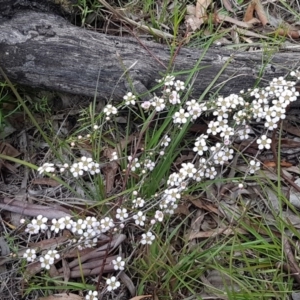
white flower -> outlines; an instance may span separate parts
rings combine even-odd
[[[198,170],[196,174],[195,174],[193,178],[196,182],[199,182],[204,178],[205,174],[205,170],[207,169],[203,168],[199,170]]]
[[[296,77],[299,81],[300,79],[300,73],[298,69],[297,71],[293,71],[289,74],[294,77]]]
[[[167,202],[174,202],[180,199],[181,197],[181,195],[178,189],[179,188],[170,188],[172,189],[167,189],[164,191],[165,197],[167,200]]]
[[[138,158],[134,158],[133,161],[131,156],[128,156],[128,160],[131,162],[127,165],[128,168],[129,166],[132,172],[133,170],[133,172],[137,170],[139,167],[140,169],[141,164],[139,163]]]
[[[25,253],[23,254],[23,258],[26,258],[27,261],[30,262],[34,261],[36,257],[36,253],[35,249],[27,249]]]
[[[175,84],[174,85],[174,86],[176,90],[177,91],[184,90],[185,89],[184,82],[180,81],[181,80],[176,80]]]
[[[195,144],[195,148],[194,146],[193,151],[199,153],[197,154],[201,156],[205,153],[203,152],[208,150],[208,146],[206,145],[206,141],[208,138],[208,136],[203,134],[197,138]]]
[[[163,147],[167,147],[169,144],[171,140],[171,138],[167,135],[165,135],[162,140],[160,145]]]
[[[100,222],[96,222],[98,223],[92,228],[88,228],[83,234],[84,238],[89,239],[93,239],[97,234],[95,230],[93,229],[100,225]]]
[[[151,233],[153,232],[148,231],[150,232],[145,233],[147,234],[142,234],[141,244],[146,245],[144,244],[148,244],[151,245],[152,243],[155,239],[155,236]]]
[[[114,270],[124,270],[125,262],[126,261],[123,261],[121,256],[120,256],[115,259],[117,260],[112,260],[112,262],[114,266]]]
[[[144,164],[145,168],[151,171],[154,169],[155,165],[155,164],[152,160],[148,159],[145,159]]]
[[[272,140],[265,135],[263,135],[258,139],[257,140],[258,148],[261,150],[266,149],[270,149]]]
[[[111,153],[111,156],[110,161],[117,160],[119,159],[118,155],[116,151],[115,151]]]
[[[165,107],[165,100],[162,98],[161,98],[155,96],[152,100],[151,105],[156,108],[154,109],[158,112],[162,111]]]
[[[142,211],[140,211],[135,215],[133,217],[134,221],[135,219],[135,224],[138,225],[143,226],[145,225],[144,221],[146,220],[146,217],[144,216]]]
[[[74,177],[82,176],[83,174],[82,166],[80,164],[76,163],[75,163],[71,166],[70,171]]]
[[[151,106],[151,102],[149,101],[144,101],[141,105],[141,106],[146,112]]]
[[[244,125],[246,126],[239,128],[241,129],[238,129],[236,133],[237,137],[241,140],[244,140],[249,138],[249,133],[251,133],[251,129],[249,125]]]
[[[76,220],[78,221],[73,221],[72,223],[72,227],[71,229],[73,233],[77,233],[77,234],[81,235],[83,234],[83,230],[87,229],[86,228],[86,223],[81,219]]]
[[[184,112],[186,111],[182,108],[177,112],[176,111],[173,117],[173,121],[174,123],[183,124],[187,123],[189,116],[190,116],[188,112]]]
[[[53,260],[61,258],[60,257],[60,256],[57,251],[58,250],[49,250],[46,255],[50,255],[48,256],[53,259]]]
[[[210,123],[208,125],[207,133],[210,134],[215,135],[221,131],[221,130],[220,126],[219,121],[210,121]]]
[[[99,223],[95,217],[88,216],[84,221],[86,225],[86,228],[89,229],[96,227],[98,224]]]
[[[117,277],[113,276],[112,277],[106,280],[107,288],[108,291],[111,291],[119,288],[120,286],[120,282],[116,280],[116,278]]]
[[[278,125],[277,124],[279,120],[278,118],[272,118],[271,120],[271,118],[267,120],[266,121],[264,125],[267,129],[271,131],[277,128]]]
[[[249,173],[253,174],[260,169],[260,162],[258,161],[252,160],[250,161],[249,162]]]
[[[100,164],[95,162],[91,162],[89,166],[89,170],[88,170],[91,175],[94,175],[100,173]]]
[[[112,104],[108,104],[104,107],[103,111],[107,116],[114,115],[116,115],[118,112],[117,108],[111,105]]]
[[[59,221],[57,222],[61,223],[61,227],[63,227],[67,229],[71,229],[72,227],[73,221],[70,216],[65,216],[67,217],[63,217],[57,220]]]
[[[108,231],[115,226],[114,225],[114,224],[112,219],[108,217],[103,218],[105,219],[101,219],[100,224],[101,229],[102,233],[104,233]]]
[[[128,92],[123,98],[125,101],[125,103],[128,107],[131,103],[131,105],[135,105],[136,96],[134,95],[130,92]]]
[[[215,167],[209,167],[207,168],[206,168],[205,172],[205,176],[210,179],[214,179],[216,177],[217,173],[217,170],[216,172]]]
[[[221,129],[221,131],[220,136],[224,138],[225,139],[229,139],[230,137],[230,136],[234,135],[234,128],[227,126],[229,125],[224,125]]]
[[[175,105],[180,103],[180,96],[176,91],[172,91],[170,95],[169,96],[169,102],[173,105]]]
[[[39,230],[47,230],[48,228],[47,224],[46,224],[48,220],[48,218],[41,216],[43,215],[38,215],[37,218],[32,220],[31,223],[34,225],[38,226]]]
[[[201,114],[205,109],[203,109],[203,105],[198,103],[195,99],[193,99],[191,100],[186,102],[186,108],[189,114],[192,118],[194,120],[196,120]]]
[[[121,221],[122,221],[127,218],[128,218],[128,216],[127,209],[125,208],[118,208],[116,212],[117,212],[116,217],[118,219]]]
[[[98,300],[98,292],[96,291],[91,291],[91,289],[85,297],[86,300]]]
[[[167,75],[164,80],[164,84],[167,86],[171,86],[175,84],[174,83],[175,77],[171,75]]]
[[[155,213],[155,219],[159,221],[160,222],[162,222],[164,217],[164,215],[162,211],[157,210]]]
[[[38,169],[39,174],[43,174],[45,172],[51,173],[55,172],[55,168],[53,163],[45,163],[40,167]]]
[[[224,154],[222,155],[224,155],[224,159],[227,161],[232,160],[233,158],[234,150],[228,147],[224,147],[223,150]]]
[[[214,154],[213,157],[214,162],[217,166],[218,164],[222,165],[226,162],[228,161],[228,157],[227,156],[223,150],[220,150]]]
[[[133,204],[133,208],[142,207],[144,206],[145,202],[145,200],[140,197],[136,198],[138,199],[135,199],[132,201],[134,205]]]
[[[186,178],[192,178],[193,176],[197,171],[195,167],[194,168],[194,164],[190,163],[184,163],[181,165],[181,169],[178,171]]]
[[[78,164],[79,164],[81,169],[85,171],[88,171],[91,167],[93,164],[92,158],[88,157],[88,158],[84,156],[83,157],[82,155],[81,160]]]
[[[213,113],[214,116],[217,116],[217,121],[219,121],[219,122],[223,120],[224,119],[228,119],[229,116],[227,110],[215,110]]]
[[[50,229],[50,230],[56,232],[54,233],[58,233],[59,231],[64,229],[65,227],[64,223],[59,222],[55,219],[52,219],[52,225]]]
[[[178,186],[181,182],[181,181],[180,177],[178,173],[175,172],[171,174],[170,173],[167,183],[169,186]]]
[[[54,263],[54,259],[48,255],[47,254],[43,257],[40,257],[41,267],[46,269],[49,270],[51,265],[55,264]]]
[[[30,223],[28,224],[27,225],[27,226],[25,230],[25,232],[28,232],[30,234],[35,234],[39,233],[39,228],[40,230],[39,226],[38,226],[35,224]]]
[[[90,232],[85,232],[84,235],[84,247],[87,248],[91,248],[96,246],[98,241],[98,240],[95,236],[94,238],[91,236],[96,235],[96,232],[95,232],[90,229],[87,230]]]

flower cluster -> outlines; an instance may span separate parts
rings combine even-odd
[[[102,219],[98,220],[94,217],[89,216],[84,219],[79,219],[75,221],[69,216],[51,220],[52,225],[47,225],[48,219],[40,215],[29,222],[25,230],[30,234],[36,234],[40,231],[45,232],[43,231],[49,230],[55,233],[55,234],[62,230],[67,229],[71,231],[74,235],[78,237],[78,249],[89,248],[96,246],[99,236],[103,233],[105,233],[115,227],[115,224],[112,218],[106,217]],[[60,256],[57,250],[50,250],[39,256],[38,259],[43,269],[49,270],[56,260],[60,259]],[[27,260],[27,262],[34,262],[37,258],[37,254],[35,249],[28,249],[23,253],[23,258]],[[125,262],[120,256],[112,261],[115,270],[121,271],[125,269]],[[116,277],[111,277],[107,282],[107,289],[110,291],[120,287],[120,282],[116,280]],[[128,216],[127,211],[123,209],[118,210],[119,219],[125,220]],[[85,299],[93,299],[97,296],[96,292],[89,291]],[[21,223],[26,222],[23,219]],[[140,220],[143,220],[142,216]]]
[[[151,171],[153,170],[155,166],[155,162],[153,162],[150,158],[146,158],[141,162],[136,156],[133,160],[132,156],[128,156],[128,160],[129,162],[127,166],[128,169],[129,167],[131,171],[134,172],[140,169],[141,169],[141,173],[145,174],[147,171]]]
[[[174,213],[182,194],[191,181],[211,180],[217,178],[219,166],[228,164],[234,158],[234,150],[231,146],[235,140],[239,141],[249,139],[254,132],[251,127],[252,120],[257,121],[264,119],[265,128],[269,131],[275,129],[279,120],[284,119],[286,107],[300,95],[294,88],[295,83],[282,78],[274,79],[267,88],[255,89],[246,94],[242,91],[240,95],[233,94],[227,97],[221,97],[200,103],[193,99],[182,103],[179,92],[185,88],[181,82],[175,80],[175,76],[167,76],[162,80],[164,87],[162,97],[155,96],[150,103],[144,104],[147,110],[152,106],[158,112],[168,109],[168,105],[179,105],[173,116],[173,123],[181,125],[196,119],[204,112],[212,114],[216,118],[208,123],[207,131],[196,138],[193,150],[200,157],[197,165],[190,163],[183,163],[178,172],[170,174],[167,183],[167,187],[157,198],[159,209],[150,221],[150,225],[163,221],[165,215]],[[270,149],[272,141],[266,133],[256,139],[259,150]],[[145,167],[144,161],[136,157],[133,160],[130,156],[128,167],[132,172]],[[147,223],[147,215],[139,210],[133,217],[136,225],[145,227]],[[260,161],[250,159],[248,173],[253,174],[260,169]],[[149,231],[142,235],[141,244],[151,244],[156,237]],[[133,201],[133,209],[142,208],[145,204],[145,200],[135,195]],[[210,146],[208,140],[209,135],[218,135],[222,141]],[[167,147],[171,142],[171,138],[165,134],[159,143],[163,147]],[[290,75],[299,76],[299,72]],[[148,169],[153,169],[155,165]]]
[[[180,127],[199,118],[203,113],[212,117],[207,123],[207,129],[196,138],[192,148],[195,154],[192,162],[185,162],[174,172],[170,174],[164,185],[164,189],[150,198],[152,202],[147,199],[140,188],[130,194],[120,206],[115,209],[112,217],[105,216],[99,220],[90,216],[83,219],[74,220],[70,217],[50,220],[52,224],[48,226],[48,220],[41,215],[32,220],[27,226],[26,231],[31,234],[35,234],[49,230],[56,234],[65,229],[70,230],[78,240],[80,249],[92,247],[98,243],[98,235],[122,228],[129,222],[144,232],[138,238],[140,244],[150,246],[155,240],[154,230],[157,222],[164,222],[165,218],[175,213],[179,202],[191,182],[200,182],[204,180],[213,180],[220,176],[222,168],[229,165],[235,154],[233,144],[244,140],[251,139],[257,147],[259,152],[271,148],[272,142],[269,132],[276,129],[278,122],[286,117],[286,110],[289,104],[297,99],[299,93],[295,90],[295,81],[289,81],[282,77],[274,78],[269,86],[260,89],[256,88],[239,94],[232,94],[226,97],[219,96],[205,101],[200,101],[193,99],[184,102],[181,95],[185,88],[185,84],[170,74],[159,81],[162,85],[162,92],[150,100],[139,103],[137,96],[129,91],[123,98],[124,102],[117,107],[108,103],[103,110],[104,117],[109,120],[118,113],[118,108],[137,105],[146,111],[151,111],[153,115],[158,115],[162,112],[172,111],[171,121]],[[162,131],[155,149],[142,149],[127,156],[127,160],[119,157],[117,152],[113,152],[109,158],[112,162],[124,160],[127,164],[127,175],[131,174],[146,181],[148,176],[156,167],[159,156],[163,156],[172,143],[172,135]],[[38,169],[39,174],[52,173],[59,167],[61,172],[68,170],[75,177],[83,176],[86,172],[92,175],[100,173],[100,165],[91,158],[83,156],[71,165],[65,164],[61,166],[50,163],[46,163]],[[49,269],[59,255],[55,250],[51,250],[39,258],[43,268]],[[260,170],[261,164],[256,158],[249,158],[246,174],[254,174]],[[120,283],[114,275],[106,280],[108,292],[119,288]],[[111,262],[115,271],[122,271],[125,267],[125,260],[120,256]],[[260,136],[256,136],[251,126],[254,122],[263,122],[264,132]],[[34,249],[27,249],[23,256],[28,262],[34,261],[37,256]],[[97,300],[98,293],[90,290],[86,296],[87,300]],[[290,75],[300,79],[300,71],[294,71]],[[94,130],[99,129],[98,125],[93,125]],[[243,188],[243,184],[239,183],[239,188]],[[211,140],[218,140],[214,144]]]
[[[76,177],[84,175],[84,172],[88,172],[89,174],[94,175],[100,173],[100,164],[96,162],[91,158],[90,157],[82,156],[79,161],[74,163],[70,166],[66,163],[62,165],[61,164],[57,164],[55,168],[55,165],[52,163],[47,163],[43,164],[43,166],[38,168],[38,173],[42,174],[46,172],[50,173],[54,173],[56,170],[56,167],[60,170],[61,173],[67,171],[65,170],[69,170],[74,177]]]

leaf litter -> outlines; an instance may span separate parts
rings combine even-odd
[[[189,203],[175,211],[179,216],[184,215],[190,219],[190,232],[187,239],[196,246],[204,239],[208,239],[239,234],[247,235],[247,228],[240,228],[237,220],[243,219],[260,233],[267,236],[265,229],[257,227],[253,220],[244,213],[248,210],[257,213],[257,218],[264,216],[276,236],[276,213],[282,209],[282,216],[285,221],[299,229],[300,217],[287,206],[281,207],[282,203],[273,189],[262,187],[272,181],[279,182],[285,187],[281,189],[292,205],[298,207],[299,199],[299,190],[288,185],[287,178],[299,186],[299,182],[293,174],[299,174],[299,169],[296,157],[289,158],[295,153],[300,152],[299,142],[295,137],[300,137],[299,128],[287,119],[283,121],[283,130],[286,134],[286,138],[280,140],[281,145],[279,161],[271,151],[266,151],[258,157],[264,164],[264,168],[258,176],[246,178],[246,185],[241,189],[234,189],[226,181],[226,174],[223,182],[213,183],[202,194],[191,197],[184,197],[183,202]],[[278,8],[276,4],[267,6],[263,5],[260,0],[254,0],[249,2],[242,18],[238,7],[233,7],[231,2],[223,1],[224,6],[227,11],[233,13],[232,17],[216,10],[213,6],[213,1],[205,0],[197,0],[194,6],[187,7],[186,23],[190,33],[194,33],[205,25],[211,14],[215,25],[221,24],[222,28],[232,30],[226,37],[230,44],[238,44],[242,40],[249,44],[249,50],[254,50],[250,46],[258,39],[262,38],[266,39],[273,35],[278,35],[286,38],[292,43],[297,45],[294,40],[299,38],[299,25],[292,15],[288,22],[278,17],[272,8]],[[108,265],[116,256],[107,256],[124,242],[126,236],[120,235],[114,240],[104,235],[103,241],[110,240],[109,244],[105,244],[92,251],[82,251],[79,256],[71,248],[67,256],[61,259],[62,263],[60,268],[51,267],[50,275],[55,276],[62,273],[66,281],[82,276],[96,275],[101,272],[106,273],[112,272],[112,267]],[[42,212],[50,219],[70,215],[69,209],[65,209],[63,201],[61,206],[48,205],[45,211],[45,206],[1,197],[0,207],[4,213],[9,212],[36,217]],[[226,285],[233,286],[234,290],[239,288],[229,281],[227,274],[222,274],[216,270],[208,270],[207,275],[202,280],[206,287],[202,293],[210,296],[214,294],[214,289],[224,290]],[[106,195],[110,194],[117,185],[115,180],[121,164],[109,161],[103,169],[106,182]],[[299,283],[299,269],[292,250],[293,246],[288,240],[284,240],[285,250],[289,261],[282,264],[287,273],[292,272]],[[50,239],[30,244],[44,251],[54,245],[65,243],[69,237],[62,237],[57,239]],[[243,142],[235,145],[242,155],[258,154],[257,144],[250,145]],[[18,157],[22,154],[8,143],[1,143],[1,154],[13,157]],[[13,165],[9,161],[1,160],[0,168],[14,175],[22,172],[17,164]],[[37,178],[33,178],[30,184],[38,186],[41,191],[46,191],[44,186],[57,187],[53,180],[41,180]],[[133,296],[135,290],[134,285],[129,277],[123,272],[123,280]],[[244,172],[248,168],[240,157],[234,167],[236,172]],[[41,270],[36,264],[32,264],[28,266],[29,274],[38,274]],[[58,294],[62,300],[66,299],[75,300],[78,295],[72,294]],[[116,149],[108,148],[103,154],[104,158],[109,159]],[[190,159],[189,155],[178,158],[175,164],[179,164]],[[91,150],[90,145],[84,143],[82,147],[87,151]],[[278,174],[277,169],[278,161],[282,169],[283,174]],[[13,260],[6,257],[2,261],[2,267],[6,263]],[[146,298],[150,295],[132,297],[135,300]],[[121,141],[121,148],[125,149],[132,140],[126,144]],[[4,239],[1,243],[4,250],[7,245]],[[123,21],[131,23],[127,17],[122,16]],[[50,296],[39,299],[53,300]],[[94,266],[94,262],[105,267]],[[284,153],[286,147],[291,153]],[[278,144],[278,140],[273,139],[273,143]],[[292,232],[286,231],[287,235],[291,236]],[[160,33],[161,37],[166,38],[165,34]],[[6,216],[8,223],[10,217]],[[83,198],[81,204],[85,203]]]

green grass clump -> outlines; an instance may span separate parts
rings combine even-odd
[[[260,152],[270,148],[274,138],[270,133],[285,116],[285,109],[289,102],[295,101],[298,95],[294,87],[295,82],[284,78],[275,79],[266,87],[227,97],[217,96],[205,101],[205,94],[198,100],[189,98],[185,91],[188,81],[184,83],[171,75],[167,75],[157,83],[154,98],[143,102],[143,96],[128,92],[121,103],[109,102],[100,113],[96,113],[96,101],[83,111],[70,137],[55,136],[55,145],[51,142],[52,138],[39,128],[41,135],[49,144],[49,150],[55,149],[40,166],[35,167],[37,177],[48,175],[61,184],[63,193],[78,199],[86,208],[78,212],[70,210],[69,214],[53,216],[49,214],[40,215],[28,222],[25,231],[34,236],[39,234],[40,244],[47,234],[52,238],[60,236],[64,229],[70,232],[72,244],[61,245],[57,250],[43,250],[36,240],[36,246],[27,249],[23,257],[30,263],[24,273],[28,274],[29,290],[64,290],[67,286],[59,287],[61,259],[71,249],[78,249],[79,269],[70,269],[74,277],[78,276],[86,283],[82,289],[99,291],[99,286],[105,287],[102,293],[117,292],[121,284],[122,272],[126,272],[134,283],[138,295],[156,293],[160,299],[181,299],[195,295],[200,299],[206,295],[239,299],[249,299],[255,295],[261,299],[286,297],[293,290],[293,280],[286,274],[284,264],[285,256],[282,238],[286,230],[296,232],[284,219],[283,210],[270,212],[274,219],[272,224],[259,210],[259,206],[248,196],[253,182],[260,182],[264,176],[258,156]],[[115,237],[120,237],[120,256],[111,256],[108,250],[102,258],[107,267],[97,269],[79,260],[84,250],[98,247],[105,235],[108,241],[107,248],[114,244]],[[242,140],[247,140],[250,144],[256,141],[258,152],[254,158],[235,146]],[[46,278],[32,284],[31,272],[47,274],[54,265],[58,271],[57,275],[46,284]],[[281,193],[281,186],[264,179],[281,201],[281,207],[289,204]],[[189,133],[190,123],[199,118],[203,120],[202,131],[195,136]],[[264,131],[258,136],[254,135],[252,122],[259,118],[264,119]],[[218,187],[228,185],[233,189],[231,196],[225,188],[221,197],[213,191]],[[86,288],[87,284],[91,287],[90,275],[103,274],[94,288]],[[235,203],[233,207],[225,201],[217,204],[223,197],[228,197]],[[237,159],[244,164],[243,168],[238,167]],[[293,76],[299,77],[299,72],[291,72]],[[32,271],[30,265],[39,266]],[[265,288],[271,285],[273,290]]]

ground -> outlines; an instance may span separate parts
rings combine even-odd
[[[80,107],[72,101],[75,96],[14,86],[8,78],[1,83],[0,98],[1,111],[0,182],[1,233],[0,246],[1,299],[58,299],[55,295],[60,294],[60,299],[251,299],[298,299],[300,290],[299,243],[300,206],[299,159],[299,70],[287,70],[285,77],[275,79],[265,86],[228,96],[203,94],[198,100],[189,98],[194,69],[186,82],[181,82],[170,72],[158,80],[154,89],[146,95],[140,95],[129,89],[124,98],[104,101],[80,96]],[[134,33],[143,36],[135,23],[144,21],[147,37],[158,42],[169,43],[168,33],[179,47],[189,47],[212,42],[242,51],[260,50],[268,43],[279,47],[297,43],[297,18],[299,7],[281,2],[269,3],[237,1],[233,6],[228,2],[199,1],[192,3],[165,1],[158,3],[149,0],[141,3],[118,3],[102,1],[78,2],[74,19],[88,30],[104,30],[106,34],[130,35]]]

